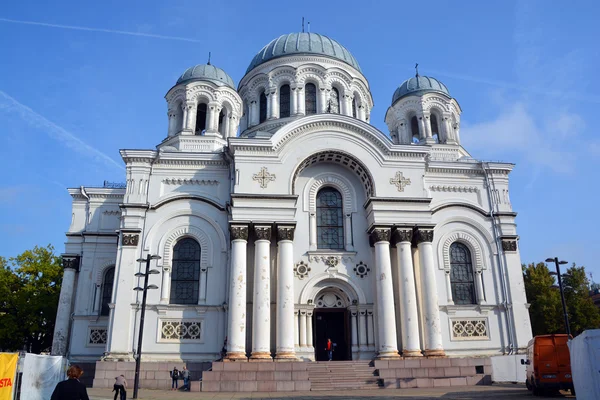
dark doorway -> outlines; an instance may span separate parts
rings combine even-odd
[[[351,360],[350,348],[348,345],[350,339],[348,335],[349,331],[348,326],[349,322],[347,309],[325,309],[315,309],[314,317],[314,331],[315,357],[316,361],[328,361],[326,347],[327,339],[330,338],[334,344],[333,361]]]

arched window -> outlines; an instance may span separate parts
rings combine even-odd
[[[189,238],[185,238],[177,242],[173,250],[171,283],[170,304],[198,304],[199,290],[200,266],[200,256],[201,248],[196,240]]]
[[[419,126],[418,120],[416,116],[411,117],[411,132],[412,140],[411,138],[412,143],[419,143],[420,139]]]
[[[328,107],[328,112],[333,113],[340,113],[339,92],[337,88],[333,87],[330,94],[330,99]]]
[[[202,134],[206,129],[207,104],[203,103],[202,103],[197,106],[196,120],[195,133],[198,134]]]
[[[455,304],[476,304],[473,270],[470,251],[464,244],[456,242],[450,246],[450,259],[451,263],[450,274],[450,278],[452,293],[452,297]]]
[[[259,108],[259,123],[263,123],[267,118],[267,98],[265,93],[264,91],[260,93]]]
[[[431,129],[432,133],[432,137],[435,139],[436,143],[440,143],[441,142],[440,137],[441,137],[437,118],[435,114],[431,114],[430,119]]]
[[[279,110],[280,114],[280,118],[285,118],[290,116],[290,86],[286,84],[286,85],[281,86],[279,96],[279,102],[280,108]]]
[[[308,115],[317,113],[317,102],[316,87],[313,83],[309,83],[305,85],[305,114]]]
[[[317,224],[317,247],[320,249],[344,249],[344,230],[343,223],[342,196],[335,188],[327,187],[319,191],[316,198]]]
[[[355,119],[357,116],[357,102],[355,97],[352,102],[352,115]]]
[[[101,297],[102,295],[101,303],[100,316],[108,316],[110,311],[109,304],[112,300],[113,284],[114,281],[115,267],[111,267],[105,271],[102,284],[102,288]]]

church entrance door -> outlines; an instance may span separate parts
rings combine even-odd
[[[351,360],[350,346],[348,344],[350,340],[349,333],[349,321],[347,309],[316,308],[313,316],[315,329],[314,329],[315,357],[316,361],[328,361],[326,346],[329,337],[334,344],[333,361]]]

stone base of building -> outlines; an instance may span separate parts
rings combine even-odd
[[[192,384],[192,391],[200,390],[206,392],[261,392],[334,390],[439,387],[491,385],[491,361],[489,357],[457,358],[422,358],[402,358],[391,360],[315,362],[287,362],[233,363],[213,362],[211,371],[205,372],[201,384]]]

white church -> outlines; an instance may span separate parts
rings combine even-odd
[[[209,63],[188,68],[166,94],[168,129],[156,131],[157,148],[120,150],[126,169],[126,186],[69,188],[73,203],[63,263],[65,270],[52,352],[68,356],[72,362],[134,361],[140,324],[142,292],[132,290],[145,282],[134,274],[145,271],[146,264],[137,260],[151,256],[149,284],[142,345],[144,362],[201,362],[219,359],[226,341],[225,361],[326,361],[326,339],[335,343],[334,360],[390,360],[490,356],[523,352],[532,336],[522,274],[515,219],[509,196],[509,176],[514,164],[478,161],[460,143],[461,108],[447,87],[437,79],[417,74],[393,89],[385,119],[389,133],[371,126],[372,99],[368,82],[355,58],[343,45],[326,36],[305,32],[282,35],[264,46],[251,61],[238,86],[225,71]]]

